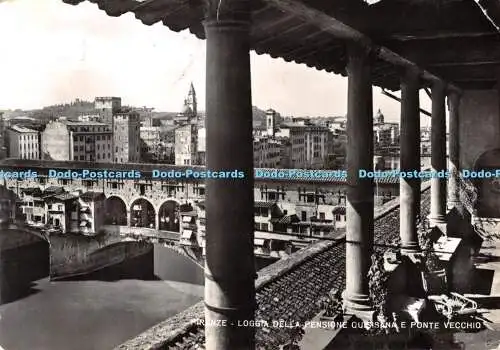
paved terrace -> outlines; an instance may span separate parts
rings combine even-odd
[[[256,283],[258,309],[257,309],[255,320],[284,320],[304,322],[311,319],[320,311],[316,304],[317,300],[333,289],[345,289],[345,239],[334,241],[320,241],[292,255],[289,259],[281,260],[261,270]],[[200,302],[185,311],[146,331],[135,338],[119,346],[114,350],[142,349],[146,350],[163,349],[199,349],[204,342],[204,327],[199,325],[199,320],[204,320],[204,303]],[[399,197],[375,210],[375,249],[384,250],[389,246],[399,245]],[[270,350],[276,350],[289,339],[286,328],[257,328],[256,336],[257,346]],[[423,184],[421,213],[426,216],[429,212],[430,198],[429,184]]]

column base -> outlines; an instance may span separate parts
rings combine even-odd
[[[418,243],[411,243],[407,244],[401,244],[400,249],[401,254],[405,254],[406,255],[414,253],[417,253],[421,251],[420,247],[419,247]]]
[[[446,218],[444,215],[434,216],[428,215],[429,223],[430,228],[436,227],[437,228],[444,234],[446,234],[447,230],[447,223]]]
[[[356,294],[358,295],[347,295],[347,291],[343,291],[344,308],[347,314],[355,315],[359,317],[372,313],[375,311],[372,305],[371,306],[371,301],[368,295]]]
[[[463,206],[462,202],[458,201],[451,201],[447,202],[447,210],[449,211],[453,209],[454,208],[458,208]]]

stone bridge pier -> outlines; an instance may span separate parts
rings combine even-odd
[[[52,280],[75,278],[91,275],[98,279],[165,279],[170,279],[166,276],[176,276],[175,270],[180,265],[192,265],[186,269],[203,266],[203,258],[198,250],[182,245],[176,240],[169,236],[162,237],[158,235],[158,231],[152,229],[121,226],[106,226],[106,231],[102,234],[94,237],[78,235],[50,236],[50,276]],[[166,246],[171,257],[164,258]]]
[[[11,191],[4,187],[0,187],[0,304],[2,304],[13,301],[30,293],[32,282],[45,277],[49,274],[49,246],[48,242],[39,237],[15,228],[12,224],[16,217],[16,195]]]

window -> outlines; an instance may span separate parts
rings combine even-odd
[[[320,212],[319,215],[320,220],[325,220],[325,213],[324,212]]]
[[[258,230],[256,231],[260,230],[260,224],[258,223],[254,223],[254,230]]]
[[[341,221],[341,215],[340,214],[336,214],[335,216],[335,220],[337,221]]]
[[[262,223],[261,225],[261,229],[262,231],[266,231],[270,230],[268,228],[268,224],[266,223]]]
[[[306,221],[307,219],[307,215],[306,211],[302,211],[301,214],[301,219],[302,221]]]

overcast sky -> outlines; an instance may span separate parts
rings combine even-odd
[[[109,17],[94,4],[86,2],[74,7],[59,0],[0,0],[0,98],[0,109],[31,109],[58,103],[69,102],[77,98],[93,101],[95,96],[121,96],[124,104],[153,107],[159,111],[179,111],[192,80],[195,86],[201,110],[205,102],[205,42],[197,39],[188,32],[174,33],[161,24],[146,27],[130,13],[117,18]],[[273,108],[285,115],[342,115],[346,114],[347,82],[345,78],[265,55],[260,56],[251,52],[253,104],[263,109]],[[374,88],[374,112],[380,107],[389,121],[399,121],[400,104],[380,94],[380,88]],[[430,110],[429,98],[422,92],[421,97],[422,107]],[[422,115],[422,123],[426,125],[430,119]]]

